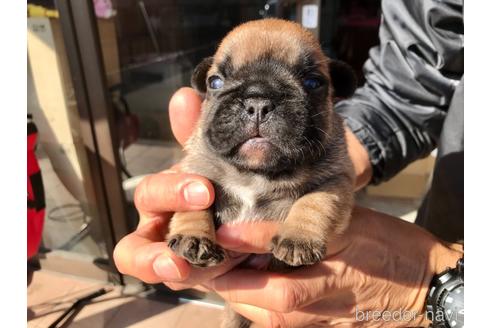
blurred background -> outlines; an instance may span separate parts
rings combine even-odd
[[[78,287],[81,279],[89,279],[92,286],[112,286],[120,292],[129,286],[139,286],[135,292],[167,299],[196,300],[221,307],[215,296],[193,292],[175,293],[160,285],[146,286],[117,272],[110,256],[117,241],[135,228],[138,218],[133,203],[133,191],[144,175],[164,170],[180,160],[184,153],[172,137],[167,110],[170,97],[179,87],[188,86],[193,68],[205,57],[214,54],[220,40],[235,26],[245,21],[270,17],[278,17],[299,22],[317,36],[326,55],[348,62],[355,70],[360,84],[364,84],[363,67],[370,48],[378,43],[378,30],[380,19],[380,2],[376,0],[146,0],[34,0],[28,1],[27,26],[28,44],[27,111],[37,129],[36,156],[42,179],[33,184],[44,196],[39,206],[44,212],[39,231],[41,237],[34,255],[30,256],[28,266],[31,271],[40,269],[34,290],[30,287],[27,292],[30,306],[29,326],[41,327],[61,313],[56,307],[76,299],[77,293],[67,294],[67,288],[60,287],[58,298],[66,301],[53,304],[44,300],[54,298],[53,279],[49,274],[61,274]],[[358,203],[411,221],[429,182],[433,156],[412,165],[388,183],[375,187],[369,187],[358,194]],[[93,319],[97,326],[112,326],[104,321]]]

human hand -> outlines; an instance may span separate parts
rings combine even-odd
[[[370,161],[369,154],[367,150],[351,130],[347,126],[345,129],[345,136],[347,144],[349,156],[350,157],[354,167],[356,179],[355,180],[355,189],[357,190],[361,189],[367,185],[371,181],[372,175],[372,165]]]
[[[183,211],[200,210],[208,208],[214,202],[214,192],[212,184],[205,177],[179,172],[179,165],[168,170],[146,177],[139,185],[135,193],[135,205],[139,214],[139,223],[136,231],[124,237],[116,246],[113,254],[116,266],[121,273],[130,275],[148,283],[164,283],[169,287],[176,290],[194,287],[204,281],[209,280],[228,271],[243,260],[248,255],[239,255],[231,253],[228,259],[219,266],[205,269],[191,267],[187,261],[177,256],[169,249],[165,240],[169,221],[174,211]],[[179,143],[184,144],[192,132],[200,113],[201,99],[191,88],[181,88],[171,99],[169,107],[171,121],[173,132]]]
[[[328,245],[329,254],[321,263],[308,267],[300,268],[288,274],[281,274],[251,269],[235,269],[209,282],[205,285],[215,291],[231,304],[232,308],[245,317],[262,326],[277,327],[332,326],[341,327],[401,327],[424,326],[429,324],[424,315],[424,305],[430,282],[434,274],[442,272],[448,267],[453,267],[462,255],[458,245],[448,245],[417,226],[393,217],[367,209],[355,208],[350,226],[345,234]],[[250,224],[224,225],[216,232],[224,247],[240,252],[266,252],[270,239],[276,232],[277,224],[272,222],[257,222]]]
[[[188,288],[226,271],[241,261],[244,257],[239,257],[231,262],[212,269],[192,269],[186,261],[178,257],[168,248],[164,241],[164,237],[167,232],[167,225],[174,211],[199,210],[209,207],[213,202],[213,188],[209,181],[199,176],[180,173],[178,168],[178,167],[145,178],[140,184],[135,193],[135,202],[140,218],[139,224],[136,231],[123,238],[116,246],[114,252],[114,260],[119,271],[150,283],[165,282],[170,288],[177,289]],[[170,119],[172,130],[179,143],[183,145],[191,134],[200,115],[201,99],[192,88],[182,88],[173,95],[169,105]],[[362,186],[367,183],[368,161],[367,152],[353,134],[347,129],[347,137],[349,152],[357,172],[357,185]],[[186,187],[193,187],[195,194],[194,200],[184,197],[193,193],[186,191]]]

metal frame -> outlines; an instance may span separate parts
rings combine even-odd
[[[61,27],[71,73],[75,96],[80,117],[81,133],[87,155],[89,180],[87,184],[89,203],[96,204],[112,271],[109,278],[124,285],[124,278],[116,269],[112,256],[114,247],[119,240],[129,232],[126,213],[126,202],[122,186],[121,172],[116,141],[116,132],[113,114],[107,86],[100,42],[92,0],[56,0],[56,6],[60,14]]]

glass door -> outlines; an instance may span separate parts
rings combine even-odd
[[[75,19],[70,1],[57,1],[55,6],[51,1],[28,1],[28,111],[37,127],[38,139],[36,154],[40,166],[46,203],[42,243],[37,256],[42,268],[123,284],[122,277],[115,268],[111,257],[116,241],[129,232],[126,220],[126,202],[122,187],[121,170],[116,144],[110,101],[106,89],[106,79],[111,79],[111,74],[105,74],[99,46],[97,27],[93,20],[92,3],[88,1],[74,1],[80,16]]]

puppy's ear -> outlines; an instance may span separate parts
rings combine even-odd
[[[357,86],[357,79],[354,71],[347,63],[337,60],[330,60],[329,65],[330,74],[333,87],[335,92],[334,97],[339,98],[347,98],[352,96]]]
[[[213,62],[213,57],[208,57],[204,59],[195,67],[191,79],[191,83],[192,87],[198,91],[203,94],[206,93],[207,88],[206,83],[206,79],[207,73],[211,66]]]

